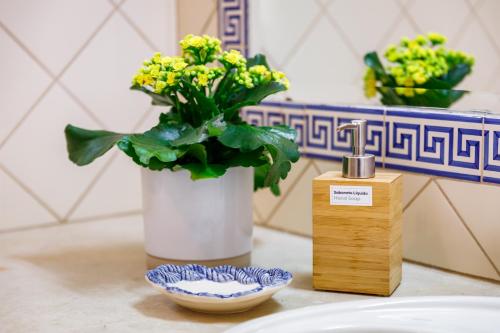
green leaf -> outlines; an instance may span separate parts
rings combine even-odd
[[[174,122],[160,122],[160,123],[144,133],[147,136],[153,137],[162,142],[169,145],[172,141],[178,140],[184,137],[188,133],[194,130],[191,125],[187,124],[182,124]]]
[[[250,58],[247,59],[247,67],[249,68],[256,65],[263,65],[268,69],[270,69],[270,67],[267,62],[265,55],[261,54],[256,54],[254,57]]]
[[[224,175],[227,169],[227,166],[219,164],[207,164],[207,165],[200,163],[189,163],[181,166],[191,172],[191,179],[195,180],[199,179],[210,178],[216,178]]]
[[[102,130],[90,130],[79,128],[69,124],[65,129],[65,135],[67,143],[67,150],[69,154],[69,159],[76,164],[81,166],[89,164],[97,158],[101,156],[114,146],[125,134],[116,133]]]
[[[226,128],[226,124],[223,119],[223,115],[219,115],[208,121],[205,121],[200,127],[194,128],[190,126],[185,128],[184,130],[180,132],[180,136],[171,142],[170,144],[177,147],[184,145],[188,145],[205,141],[207,138],[220,135],[224,130]]]
[[[135,85],[130,87],[131,90],[135,90],[143,92],[150,96],[152,99],[152,105],[167,106],[174,106],[175,104],[171,97],[165,94],[165,95],[158,94],[144,87]]]
[[[183,154],[184,152],[177,149],[174,149],[165,145],[162,141],[157,138],[143,134],[135,134],[124,137],[121,141],[126,140],[130,142],[140,162],[144,165],[148,165],[152,157],[156,157],[159,161],[164,162],[171,162],[177,160],[177,158]]]
[[[403,99],[397,94],[394,87],[376,87],[377,91],[381,94],[382,98],[381,99],[382,104],[387,105],[405,105],[405,103]]]
[[[153,157],[149,160],[149,164],[145,164],[141,162],[133,147],[132,143],[125,139],[124,139],[117,142],[118,147],[130,157],[132,158],[135,163],[143,167],[149,168],[149,169],[158,171],[167,168],[171,169],[175,166],[176,162],[163,162],[159,160],[155,157]]]
[[[269,172],[270,166],[269,164],[264,164],[264,165],[257,167],[254,168],[254,191],[256,191],[260,189],[265,188],[264,182]],[[281,192],[278,183],[274,183],[269,186],[270,191],[276,196],[279,196]]]
[[[271,184],[270,189],[271,192],[276,196],[280,196],[281,192],[280,189],[279,184]]]
[[[240,109],[245,106],[256,105],[260,103],[263,99],[270,95],[286,90],[286,88],[283,84],[278,82],[273,81],[258,86],[254,88],[250,89],[243,89],[234,95],[227,101],[227,105],[231,105],[223,110],[224,114],[224,119],[228,120],[232,119],[235,113]]]
[[[198,160],[202,164],[207,166],[207,162],[208,158],[206,149],[204,145],[197,143],[199,144],[194,144],[189,146],[186,151],[185,156],[192,156]]]
[[[376,52],[369,52],[371,53],[367,53],[364,57],[364,61],[366,65],[374,70],[378,79],[380,79],[384,86],[394,86],[395,83],[391,76],[388,75],[385,70]]]
[[[278,127],[256,127],[246,124],[238,124],[240,125],[229,124],[224,133],[217,139],[223,144],[228,147],[240,149],[243,152],[249,152],[263,147],[268,151],[271,156],[270,164],[271,165],[264,181],[264,186],[269,186],[274,183],[278,183],[279,179],[285,179],[291,167],[291,162],[296,162],[299,157],[298,146],[293,140],[289,139],[289,132],[284,130],[282,126]]]
[[[441,80],[447,82],[450,86],[450,88],[455,86],[462,81],[465,77],[466,76],[471,73],[471,68],[469,65],[465,64],[459,64],[456,66],[441,78]]]
[[[248,152],[242,152],[238,150],[232,150],[229,158],[223,160],[224,164],[230,167],[240,166],[247,167],[256,167],[264,165],[270,163],[265,157],[264,152],[264,148],[262,147],[256,150]]]

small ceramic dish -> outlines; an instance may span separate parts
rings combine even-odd
[[[146,281],[166,295],[173,301],[179,305],[199,312],[220,313],[235,313],[245,311],[271,298],[274,293],[288,285],[292,279],[292,273],[276,268],[268,270],[256,267],[246,267],[242,268],[226,265],[210,268],[202,265],[192,264],[180,266],[168,264],[159,266],[145,274]]]

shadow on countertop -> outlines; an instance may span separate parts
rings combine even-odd
[[[229,314],[208,314],[192,311],[181,307],[168,300],[165,296],[160,294],[147,296],[142,300],[133,305],[139,312],[148,317],[172,321],[187,321],[199,323],[239,323],[274,313],[278,312],[283,307],[280,303],[273,299],[271,299],[253,309],[241,313]]]
[[[137,283],[144,280],[144,274],[146,270],[144,248],[142,243],[139,242],[135,243],[121,243],[105,246],[96,246],[76,247],[64,250],[64,252],[57,252],[16,256],[12,258],[28,262],[53,274],[60,281],[61,285],[74,291],[81,292],[115,285],[128,288],[143,287],[143,283]]]

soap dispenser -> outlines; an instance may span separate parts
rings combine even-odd
[[[332,171],[325,173],[313,179],[313,285],[314,289],[390,296],[402,280],[402,175],[395,173],[375,173],[375,156],[365,152],[366,138],[366,120],[354,120],[338,127],[337,131],[349,130],[352,153],[343,157],[342,172]]]

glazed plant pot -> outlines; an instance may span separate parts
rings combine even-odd
[[[153,267],[165,263],[199,263],[210,266],[225,264],[244,266],[249,264],[252,244],[252,214],[253,168],[236,167],[228,170],[223,177],[193,181],[188,171],[182,170],[174,172],[142,170],[143,206],[145,245],[148,267]]]

